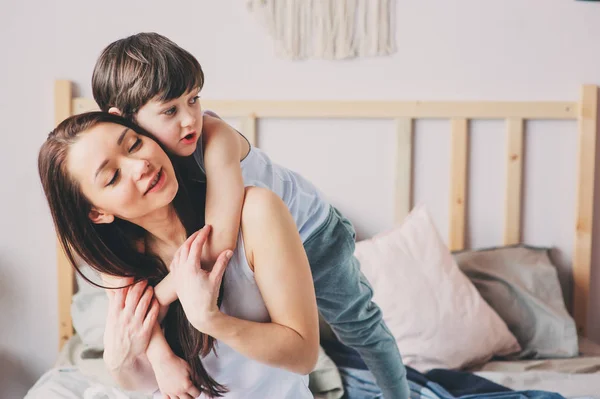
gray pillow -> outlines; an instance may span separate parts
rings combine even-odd
[[[534,248],[519,245],[515,246],[453,253],[459,267],[473,283],[486,301],[500,316],[517,339],[522,348],[522,352],[509,356],[513,358],[544,358],[573,357],[578,355],[578,340],[575,322],[566,310],[556,268],[552,263],[547,248]]]

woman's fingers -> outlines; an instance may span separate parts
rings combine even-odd
[[[153,298],[153,287],[148,286],[144,292],[137,305],[135,309],[135,313],[134,317],[136,318],[139,323],[142,323],[146,314],[147,314],[148,310]]]
[[[211,229],[211,225],[205,225],[199,232],[199,233],[193,241],[191,245],[189,254],[188,258],[195,260],[194,265],[199,264],[200,260],[200,257],[202,253],[202,249],[210,233]]]
[[[158,318],[160,307],[160,306],[157,299],[153,297],[152,303],[145,318],[143,322],[143,329],[147,331],[147,330],[151,330],[154,326]]]
[[[120,310],[124,308],[125,304],[125,300],[129,287],[124,287],[126,288],[112,289],[107,290],[113,292],[113,302],[114,308],[115,308]]]
[[[231,250],[226,250],[221,253],[217,259],[214,265],[209,277],[215,287],[219,287],[221,283],[224,272],[233,254]]]
[[[202,228],[194,233],[189,237],[188,238],[180,248],[180,257],[183,261],[187,260],[190,248],[190,247],[196,238],[204,229],[205,228]]]
[[[134,314],[134,312],[147,285],[147,281],[143,280],[133,285],[127,294],[125,301],[125,309]]]

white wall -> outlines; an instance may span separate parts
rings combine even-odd
[[[141,1],[117,1],[89,2],[66,1],[4,1],[0,13],[0,118],[2,122],[0,154],[0,206],[3,211],[0,234],[0,397],[19,397],[55,359],[57,342],[55,249],[51,221],[40,187],[36,166],[37,150],[53,125],[53,79],[64,78],[76,81],[83,95],[90,95],[90,76],[97,54],[111,41],[139,31],[159,31],[199,57],[208,79],[202,96],[213,98],[315,99],[409,99],[576,100],[582,83],[600,84],[600,56],[597,41],[600,36],[600,4],[563,0],[505,0],[501,1],[461,0],[398,1],[397,11],[398,53],[391,57],[337,62],[289,62],[275,58],[271,41],[245,8],[244,2],[231,0]],[[312,178],[354,222],[363,237],[391,226],[392,205],[391,198],[393,126],[387,122],[357,121],[324,126],[313,120],[283,125],[281,121],[266,121],[260,143],[276,159]],[[535,122],[528,135],[525,238],[531,243],[559,246],[567,255],[572,245],[574,187],[575,123]],[[503,170],[501,149],[503,126],[497,122],[475,123],[471,166],[470,217],[470,242],[477,246],[499,244],[501,235]],[[447,230],[448,158],[447,122],[426,120],[418,125],[416,164],[416,201],[427,201],[443,234]],[[594,317],[592,336],[600,340],[600,317]],[[600,274],[596,273],[596,287],[600,287]],[[596,310],[600,296],[593,294]]]

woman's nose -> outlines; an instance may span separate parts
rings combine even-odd
[[[137,159],[139,160],[134,160],[133,175],[133,176],[136,181],[141,179],[145,177],[150,170],[150,164],[147,160]]]

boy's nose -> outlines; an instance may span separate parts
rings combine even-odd
[[[196,120],[195,116],[190,112],[186,112],[182,120],[182,127],[187,127],[191,126],[195,124]]]

